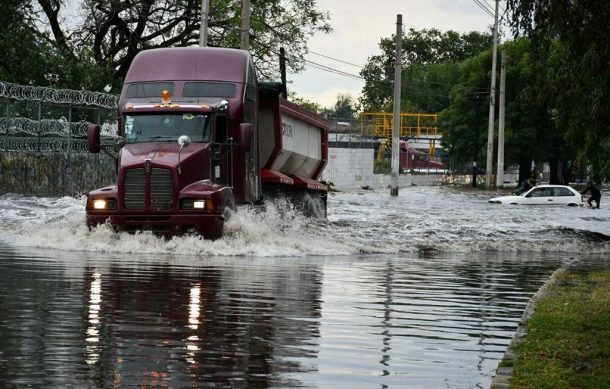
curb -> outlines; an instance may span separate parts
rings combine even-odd
[[[526,335],[526,330],[525,323],[530,319],[534,312],[537,302],[543,297],[547,295],[549,286],[554,283],[557,277],[561,274],[566,271],[566,267],[562,267],[553,272],[549,278],[544,283],[538,291],[531,297],[526,306],[514,335],[499,365],[507,364],[510,366],[504,366],[496,368],[496,373],[490,386],[490,389],[505,389],[510,388],[510,383],[513,371],[512,364],[515,358],[514,348],[523,340]]]

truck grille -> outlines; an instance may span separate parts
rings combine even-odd
[[[138,169],[131,169],[126,171],[125,176],[125,188],[124,203],[126,209],[136,209],[141,210],[145,209],[146,183],[146,174],[144,168],[140,168]]]
[[[150,206],[152,210],[166,210],[171,208],[172,202],[172,182],[170,170],[166,169],[153,168],[150,175]],[[146,173],[144,168],[138,168],[136,169],[130,169],[126,171],[125,176],[124,189],[125,187],[124,204],[126,209],[135,210],[144,210],[146,205]]]
[[[172,180],[170,171],[167,169],[152,169],[151,175],[150,190],[151,197],[150,205],[152,210],[163,210],[170,209],[172,204]]]

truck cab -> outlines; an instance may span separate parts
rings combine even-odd
[[[301,113],[307,123],[304,130],[317,136],[313,142],[317,148],[316,161],[309,160],[306,170],[301,162],[290,171],[273,171],[268,156],[279,159],[293,154],[281,149],[282,119],[278,111],[288,103],[280,104],[278,95],[271,92],[272,107],[261,110],[259,100],[270,93],[261,94],[251,57],[247,51],[232,49],[191,47],[145,50],[136,56],[127,74],[120,97],[118,135],[121,142],[117,158],[117,184],[89,192],[86,208],[88,227],[109,222],[115,229],[130,231],[150,230],[163,236],[196,233],[211,239],[221,236],[225,220],[239,204],[260,203],[263,199],[263,181],[270,180],[277,184],[277,178],[293,171],[299,174],[319,174],[325,163],[326,148],[321,149],[326,133],[324,122]],[[301,185],[319,198],[319,192],[325,192],[327,188],[310,177],[286,177],[284,184],[306,183]],[[99,126],[91,125],[88,135],[88,150],[93,153],[102,151]],[[263,141],[272,145],[260,145],[259,133],[263,134]],[[259,156],[262,151],[266,155],[262,165]],[[267,167],[261,176],[261,165]],[[261,121],[265,129],[258,127]]]

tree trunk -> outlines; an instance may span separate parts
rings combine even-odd
[[[549,175],[549,184],[554,184],[554,185],[562,183],[561,182],[560,177],[561,173],[559,169],[560,162],[556,159],[552,159],[550,160],[549,161],[549,166],[550,170]]]
[[[531,158],[522,158],[519,162],[519,176],[518,180],[519,184],[531,177],[532,162]]]

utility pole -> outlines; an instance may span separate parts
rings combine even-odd
[[[279,61],[281,78],[282,86],[282,96],[286,99],[288,98],[287,91],[287,86],[286,65],[286,60],[285,51],[284,47],[280,47],[280,54]]]
[[[208,42],[208,20],[209,4],[209,0],[202,0],[201,11],[200,33],[199,42],[199,47],[207,47]]]
[[[245,50],[249,50],[249,42],[250,20],[250,0],[242,0],[242,10],[241,17],[242,23],[241,34],[240,49]]]
[[[504,141],[505,119],[505,94],[506,90],[505,86],[506,80],[506,51],[502,50],[501,66],[500,85],[499,108],[499,119],[498,142],[497,172],[496,179],[496,186],[499,187],[503,186],[504,158]]]
[[[394,87],[393,116],[392,141],[391,179],[391,183],[390,196],[398,196],[399,156],[400,117],[401,95],[401,72],[402,26],[402,14],[397,14],[396,31],[396,41],[395,64]]]
[[[486,169],[486,188],[491,189],[491,179],[493,164],[493,154],[494,132],[495,99],[496,79],[497,46],[498,34],[498,4],[499,0],[495,0],[494,26],[493,37],[493,45],[492,64],[490,106],[489,112],[488,133]]]

